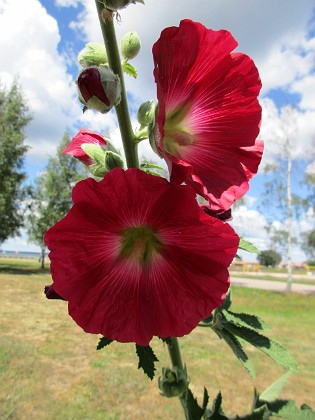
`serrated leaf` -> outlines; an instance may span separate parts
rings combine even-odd
[[[228,322],[223,325],[230,333],[239,337],[251,344],[272,358],[279,365],[294,371],[298,370],[297,369],[297,365],[295,360],[288,351],[287,349],[277,342],[267,337],[262,335],[255,331],[249,328],[237,326]]]
[[[244,366],[249,373],[252,379],[255,379],[255,371],[253,366],[251,362],[243,349],[241,344],[236,337],[227,330],[225,329],[224,329],[220,331],[220,335],[225,341],[229,346],[234,353]]]
[[[138,369],[142,368],[145,374],[152,380],[154,377],[155,373],[154,373],[156,369],[155,368],[154,362],[158,362],[158,360],[151,347],[149,346],[140,346],[136,344],[136,352],[139,358]]]
[[[227,320],[231,322],[235,325],[237,325],[247,327],[256,330],[266,331],[266,332],[271,330],[267,323],[262,320],[262,319],[255,315],[243,313],[237,313],[227,310],[223,310],[222,312]]]
[[[283,400],[279,400],[278,403],[283,403],[279,407],[275,407],[273,403],[268,403],[268,406],[272,413],[272,417],[280,417],[281,419],[296,420],[315,420],[315,412],[308,407],[304,409],[304,408],[299,409],[294,401],[290,400],[289,401]]]
[[[203,401],[202,406],[203,410],[205,411],[207,407],[209,400],[209,395],[207,389],[204,387]]]
[[[125,73],[135,78],[137,78],[137,71],[134,66],[133,66],[129,63],[122,63],[122,68]]]
[[[105,337],[101,337],[97,346],[97,350],[99,350],[107,346],[113,342],[113,340]]]
[[[188,420],[200,420],[202,417],[204,413],[205,409],[199,406],[197,400],[193,395],[190,389],[189,388],[187,389],[186,398],[187,416]]]
[[[254,253],[259,254],[260,252],[260,250],[252,243],[248,241],[241,237],[240,239],[239,248],[240,249],[246,251],[250,253]]]
[[[264,392],[260,395],[259,400],[261,400],[269,402],[276,400],[279,396],[282,389],[284,385],[287,381],[293,372],[289,371],[288,371],[263,391]]]

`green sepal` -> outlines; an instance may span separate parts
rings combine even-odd
[[[113,340],[105,337],[104,337],[100,338],[100,339],[96,349],[99,350],[107,346],[113,342]]]
[[[248,241],[241,237],[240,238],[239,249],[242,250],[246,251],[250,253],[254,253],[259,254],[260,252],[260,250],[252,243]]]
[[[94,144],[85,143],[81,145],[81,147],[86,154],[97,163],[101,165],[105,166],[105,156],[106,150],[100,146],[95,144]]]
[[[145,374],[152,380],[154,377],[155,373],[154,373],[156,369],[155,368],[154,362],[158,362],[158,359],[149,345],[147,346],[141,346],[136,344],[136,352],[138,356],[139,361],[138,365],[138,369],[142,368]]]
[[[288,351],[287,349],[277,342],[267,337],[262,335],[255,331],[249,328],[234,325],[227,321],[223,323],[225,329],[229,331],[231,334],[235,335],[251,344],[266,354],[274,360],[279,365],[294,371],[298,370],[297,369],[297,365],[295,360]]]
[[[145,173],[155,176],[160,177],[163,176],[159,173],[158,172],[147,169],[143,169],[143,173],[144,171]]]
[[[124,61],[122,63],[122,68],[125,73],[132,77],[137,78],[138,73],[134,66],[131,65],[131,64]]]
[[[104,167],[106,166],[96,163],[95,164],[89,165],[87,168],[90,173],[97,178],[103,178],[106,173],[108,173],[108,170]]]
[[[151,163],[147,162],[145,162],[140,164],[140,168],[144,170],[145,169],[158,169],[162,171],[166,170],[162,167],[156,164]]]

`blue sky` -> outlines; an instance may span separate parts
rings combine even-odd
[[[151,48],[164,27],[178,24],[181,19],[188,18],[199,21],[209,28],[230,30],[239,43],[238,50],[245,52],[253,58],[259,70],[263,84],[261,98],[263,117],[260,137],[265,141],[266,151],[259,174],[251,181],[251,188],[245,205],[235,211],[233,224],[239,233],[255,241],[262,249],[268,247],[268,239],[263,227],[266,219],[259,207],[260,198],[265,177],[263,173],[264,166],[282,153],[284,135],[281,123],[281,109],[289,104],[295,107],[296,127],[292,144],[292,154],[296,168],[293,183],[294,189],[306,193],[300,183],[304,169],[314,161],[315,137],[315,13],[313,0],[278,0],[272,3],[261,0],[195,0],[193,9],[189,0],[172,0],[171,5],[169,0],[147,0],[145,6],[139,4],[130,6],[121,13],[122,22],[117,25],[118,38],[130,30],[137,30],[142,42],[142,50],[134,62],[139,71],[138,80],[125,78],[133,110],[145,100],[157,97],[152,73],[153,67]],[[121,144],[114,112],[105,116],[88,112],[83,115],[76,97],[75,79],[79,70],[75,57],[87,41],[102,41],[94,2],[89,0],[13,0],[9,2],[0,0],[0,52],[0,79],[6,86],[11,83],[14,76],[18,76],[34,118],[27,130],[27,143],[31,147],[24,164],[31,182],[45,167],[48,154],[53,154],[66,129],[73,136],[80,127],[87,127],[105,134],[110,133],[111,138],[120,148]],[[11,238],[2,245],[3,249],[36,250],[35,246],[28,243],[24,233],[21,238]],[[295,229],[303,231],[314,227],[314,215],[307,210],[295,224]],[[154,157],[147,143],[141,149],[142,155]],[[296,248],[295,260],[303,259],[303,254]],[[285,220],[274,220],[285,224]]]

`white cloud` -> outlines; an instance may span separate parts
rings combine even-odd
[[[50,16],[37,0],[26,0],[22,2],[18,0],[3,3],[3,11],[0,17],[0,25],[2,32],[0,39],[1,56],[6,58],[1,64],[0,79],[7,84],[11,83],[14,77],[18,77],[34,120],[28,125],[26,143],[31,146],[29,157],[35,159],[42,159],[47,153],[52,152],[53,148],[61,139],[65,131],[80,112],[79,106],[75,99],[76,93],[71,77],[67,72],[66,65],[57,48],[60,41],[60,36],[56,20]]]
[[[81,2],[81,0],[55,0],[54,2],[57,7],[77,7]]]

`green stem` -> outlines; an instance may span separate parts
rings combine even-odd
[[[128,168],[139,168],[139,163],[137,149],[137,145],[134,139],[134,135],[130,119],[128,104],[121,62],[115,31],[113,20],[107,20],[105,24],[102,18],[102,10],[104,9],[104,5],[99,0],[95,0],[101,28],[107,53],[109,66],[113,72],[119,76],[121,84],[121,102],[115,107],[119,125]]]
[[[172,365],[173,368],[177,367],[177,368],[186,373],[186,369],[182,360],[181,353],[178,340],[177,338],[171,338],[171,343],[167,343],[167,345]],[[185,414],[185,418],[189,420],[189,418],[186,401],[187,401],[187,391],[186,389],[179,397],[182,406]],[[187,379],[187,383],[188,385],[188,381]],[[187,384],[187,388],[188,390],[188,386]]]

